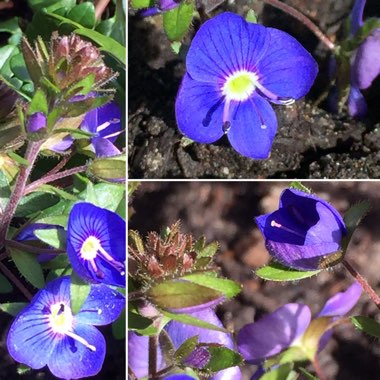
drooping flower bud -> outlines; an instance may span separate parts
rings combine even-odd
[[[32,133],[38,132],[47,127],[47,119],[45,115],[41,112],[37,112],[28,117],[27,124],[26,126],[27,132]]]

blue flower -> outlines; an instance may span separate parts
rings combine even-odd
[[[170,10],[179,6],[181,2],[181,0],[159,0],[157,6],[151,7],[147,9],[140,12],[140,16],[145,17],[153,16],[166,11]]]
[[[106,348],[104,337],[94,326],[98,326],[110,324],[118,318],[125,304],[125,298],[119,293],[102,284],[92,286],[89,295],[78,314],[73,315],[71,311],[70,294],[70,277],[62,277],[51,282],[36,294],[29,305],[23,309],[13,322],[8,334],[7,345],[10,355],[17,361],[35,369],[39,369],[47,365],[55,377],[66,379],[77,379],[97,374],[100,370],[104,360]]]
[[[88,281],[97,283],[100,282],[121,287],[125,287],[125,273],[126,247],[126,225],[124,220],[114,212],[95,206],[90,203],[82,202],[74,205],[70,213],[68,221],[67,240],[67,253],[73,268],[79,276]]]
[[[268,359],[284,351],[289,348],[298,349],[300,354],[297,359],[301,361],[307,360],[313,360],[315,355],[325,347],[331,337],[332,323],[343,317],[346,314],[355,306],[361,296],[362,290],[361,286],[356,282],[345,291],[338,293],[329,299],[316,317],[312,321],[311,316],[311,312],[308,306],[296,303],[292,303],[282,306],[273,312],[254,323],[248,324],[241,329],[237,335],[238,349],[244,358],[249,363],[259,365]],[[255,378],[258,379],[263,372],[262,368],[260,368]]]
[[[41,129],[45,129],[47,125],[47,118],[45,114],[41,112],[36,112],[28,117],[27,122],[26,128],[28,133],[33,133],[41,131]]]
[[[211,330],[185,324],[175,321],[171,321],[165,328],[176,350],[188,339],[197,335],[200,343],[218,344],[234,350],[234,344],[230,335],[219,331]],[[133,332],[129,332],[128,339],[129,365],[137,377],[140,378],[147,376],[148,372],[148,336],[140,336]],[[196,312],[188,313],[189,315],[222,328],[223,326],[212,308],[206,308]],[[231,367],[216,373],[209,379],[214,380],[242,380],[242,375],[239,367]],[[203,362],[202,358],[206,357],[207,363],[207,353],[204,355],[192,355],[184,360],[187,365],[198,368],[202,368],[201,363]],[[165,361],[160,349],[159,348],[157,358],[158,369],[166,368]]]
[[[351,85],[348,100],[349,115],[360,118],[364,116],[367,112],[367,104],[360,90],[364,90],[370,87],[372,83],[380,73],[380,57],[378,53],[380,49],[380,28],[375,28],[359,47],[353,56],[350,72],[350,79]],[[353,36],[363,27],[363,13],[366,1],[367,0],[356,0],[351,15],[351,26],[350,28],[351,36]]]
[[[279,209],[275,212],[260,216],[256,218],[258,226],[265,238],[266,247],[273,258],[286,266],[302,270],[309,270],[318,269],[322,260],[327,256],[340,250],[340,246],[342,238],[346,233],[346,228],[343,220],[337,211],[327,202],[312,194],[308,194],[304,192],[294,189],[285,189],[280,198]]]
[[[211,143],[221,138],[225,132],[234,149],[244,156],[256,159],[263,159],[268,157],[277,128],[276,115],[269,102],[287,105],[304,96],[312,86],[318,70],[315,60],[293,37],[282,31],[247,22],[237,14],[224,13],[204,23],[194,38],[187,55],[186,64],[187,72],[184,77],[176,101],[176,117],[178,126],[181,132],[192,140],[202,143]]]

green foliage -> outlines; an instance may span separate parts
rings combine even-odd
[[[142,9],[154,6],[155,2],[155,0],[131,0],[131,7],[135,9]]]
[[[83,304],[87,298],[89,294],[91,289],[91,285],[82,280],[75,272],[72,272],[70,279],[70,289],[71,309],[73,314],[77,314],[80,310]]]
[[[103,180],[110,180],[108,181],[124,179],[126,175],[126,158],[125,154],[121,154],[123,155],[114,156],[106,158],[97,158],[93,160],[89,166],[89,172],[96,177]]]
[[[45,114],[46,116],[48,113],[48,103],[46,95],[44,91],[40,89],[37,89],[29,105],[28,112],[29,115],[32,115],[37,112],[41,112]]]
[[[48,193],[38,191],[27,195],[23,197],[18,206],[16,210],[15,216],[20,217],[26,217],[31,216],[36,213],[59,202],[59,198],[55,195]]]
[[[158,330],[153,324],[152,320],[144,317],[137,313],[130,310],[130,308],[129,307],[128,314],[128,330],[133,331],[141,335],[148,336],[157,334]]]
[[[276,262],[271,262],[271,263],[255,271],[255,274],[259,277],[265,280],[278,281],[293,281],[302,279],[310,277],[319,273],[321,270],[309,271],[299,271],[299,270],[286,267]]]
[[[83,26],[90,29],[94,28],[96,19],[95,18],[95,8],[93,3],[89,2],[85,2],[75,6],[68,12],[67,17],[69,19],[73,21],[78,23]]]
[[[188,30],[191,24],[193,16],[194,8],[194,2],[182,2],[180,6],[170,10],[164,13],[163,18],[163,25],[166,33],[168,37],[171,41],[180,41],[184,37]]]
[[[0,310],[14,317],[22,311],[28,304],[29,303],[19,302],[14,302],[12,303],[4,303],[0,304]]]
[[[57,249],[65,250],[66,248],[66,231],[62,229],[53,228],[49,229],[45,229],[35,230],[33,234],[45,243]]]
[[[9,249],[11,258],[19,271],[25,278],[29,282],[35,287],[39,289],[43,288],[45,286],[45,282],[43,274],[42,269],[39,263],[38,263],[36,255],[18,250],[13,248]]]
[[[242,364],[243,360],[241,356],[236,352],[232,350],[225,347],[221,347],[209,346],[208,349],[211,354],[210,360],[205,368],[206,369],[212,372],[217,372],[227,368],[237,366]]]
[[[359,330],[365,333],[378,339],[380,339],[380,324],[376,321],[368,317],[364,316],[356,316],[350,318],[353,325]]]
[[[280,367],[276,368],[265,373],[260,379],[261,380],[294,380],[298,377],[297,373],[293,370],[293,364],[288,363],[288,364],[281,365]]]
[[[247,22],[256,24],[258,21],[257,16],[254,10],[253,9],[249,9],[245,18]]]
[[[292,181],[289,187],[293,189],[296,189],[304,192],[308,194],[311,194],[311,190],[302,184],[301,182],[297,181]]]
[[[10,186],[8,182],[8,180],[3,170],[0,170],[0,210],[4,210],[8,202],[11,191]]]
[[[124,309],[119,317],[112,325],[112,331],[113,335],[116,339],[121,340],[125,339],[126,333],[126,314],[125,309]]]
[[[11,283],[10,283],[6,277],[4,277],[0,272],[0,294],[3,294],[12,292],[13,288]]]

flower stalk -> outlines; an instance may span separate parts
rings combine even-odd
[[[148,359],[149,371],[149,378],[152,379],[157,379],[157,359],[158,339],[158,335],[151,335],[153,336],[149,336],[149,355]]]

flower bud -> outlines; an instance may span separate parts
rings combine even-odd
[[[47,119],[44,113],[40,112],[37,112],[28,117],[26,126],[27,132],[32,133],[39,132],[47,126]]]

